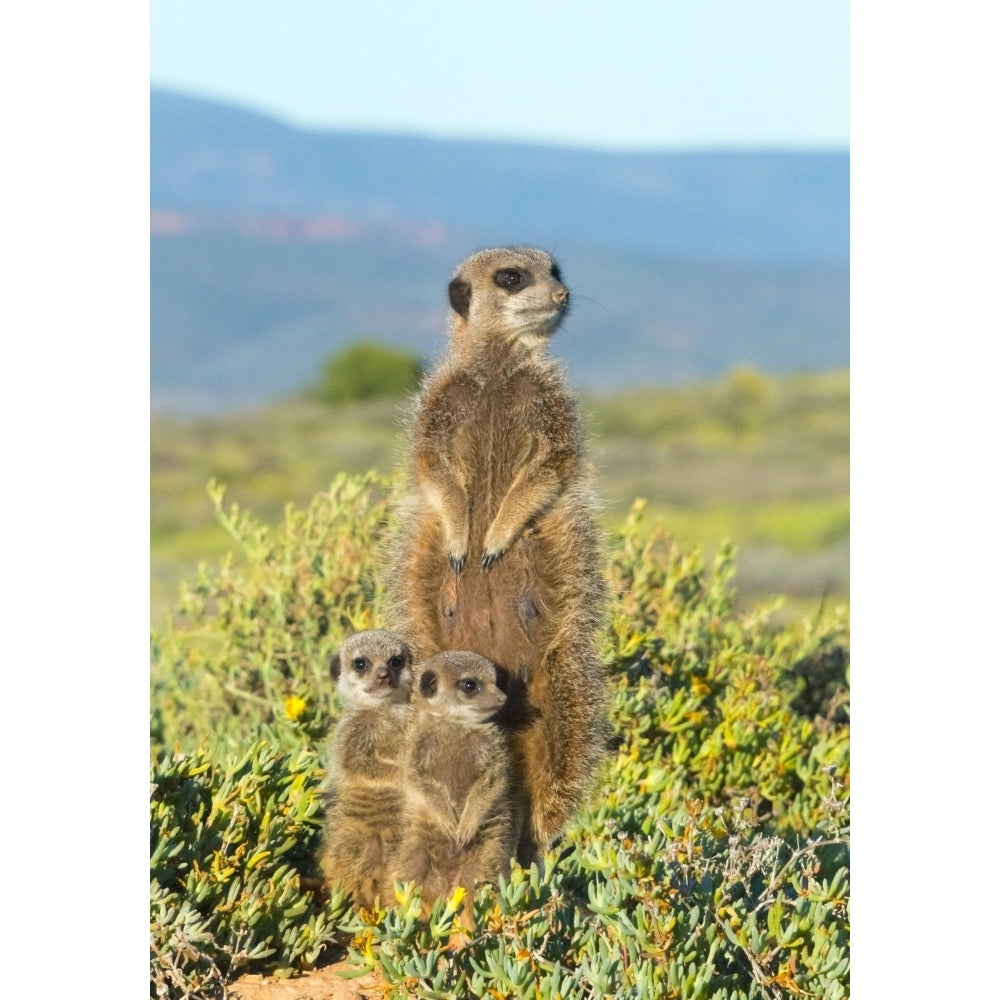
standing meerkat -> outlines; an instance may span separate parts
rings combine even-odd
[[[409,648],[399,636],[386,630],[370,630],[351,635],[331,662],[331,674],[335,678],[344,710],[330,743],[327,780],[327,808],[319,861],[327,882],[337,881],[352,894],[355,903],[370,909],[385,879],[387,853],[398,840],[403,801],[400,784],[400,764],[412,683],[412,660]]]
[[[404,825],[398,848],[390,855],[386,896],[393,881],[411,881],[421,885],[423,910],[428,914],[435,899],[448,898],[456,888],[465,888],[468,902],[462,916],[466,927],[472,926],[471,908],[477,882],[495,881],[508,870],[516,845],[520,812],[511,792],[511,765],[507,734],[496,718],[508,698],[500,687],[497,669],[488,659],[465,650],[437,653],[418,668],[403,759]]]
[[[589,466],[585,461],[581,425],[561,365],[548,355],[548,343],[568,309],[569,291],[552,256],[532,247],[480,251],[460,265],[447,289],[452,309],[449,351],[424,381],[412,415],[409,490],[399,506],[399,530],[390,546],[387,591],[392,616],[420,660],[442,650],[468,649],[502,666],[511,677],[504,719],[512,731],[516,783],[523,791],[527,821],[517,856],[525,864],[536,858],[560,831],[588,787],[607,740],[607,693],[598,651],[598,631],[607,605]]]

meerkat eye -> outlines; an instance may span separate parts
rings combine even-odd
[[[394,669],[402,669],[405,663],[405,658],[401,655],[392,655],[388,661],[388,666]]]
[[[457,683],[460,689],[467,694],[472,694],[478,691],[479,685],[475,679],[471,678],[463,678]]]
[[[352,667],[354,671],[360,674],[365,672],[368,667],[368,661],[362,657],[357,657],[352,662]]]
[[[499,287],[509,292],[516,292],[521,290],[527,283],[523,274],[517,270],[513,269],[500,269],[494,276],[494,283]]]

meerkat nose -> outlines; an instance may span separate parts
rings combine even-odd
[[[569,300],[569,290],[564,287],[560,287],[552,291],[552,300],[558,305],[563,305]]]

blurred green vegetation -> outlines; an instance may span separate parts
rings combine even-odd
[[[381,398],[398,398],[418,390],[423,369],[420,358],[406,351],[393,347],[360,340],[349,345],[329,358],[322,367],[322,373],[316,384],[307,391],[307,396],[331,405]]]
[[[750,369],[737,369],[721,380],[675,388],[648,388],[581,400],[599,490],[605,502],[604,523],[609,529],[620,524],[636,497],[647,500],[645,524],[661,522],[665,531],[684,547],[700,546],[711,559],[723,540],[733,541],[739,552],[736,586],[738,604],[745,608],[774,593],[785,597],[775,620],[790,621],[813,615],[822,602],[847,604],[849,589],[849,376],[846,371],[771,377]],[[390,479],[401,470],[405,447],[404,420],[408,402],[404,395],[331,405],[313,399],[290,400],[259,411],[189,419],[153,418],[151,429],[151,612],[155,623],[177,596],[180,580],[193,577],[201,561],[214,561],[230,549],[233,541],[216,519],[206,487],[212,477],[224,484],[232,501],[251,507],[265,523],[278,523],[288,503],[304,505],[339,473],[358,474],[373,470]]]

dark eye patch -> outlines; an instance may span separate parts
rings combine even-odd
[[[478,691],[479,685],[475,679],[471,678],[464,678],[458,681],[458,686],[465,694],[472,694]]]
[[[394,669],[401,669],[405,663],[405,658],[401,655],[392,655],[388,661],[388,666]]]
[[[559,266],[553,262],[550,272],[551,276],[556,280],[560,282],[563,280]]]
[[[499,287],[509,292],[517,292],[527,286],[527,279],[523,273],[515,269],[510,268],[508,269],[501,269],[496,272],[493,279],[495,284]]]
[[[351,665],[355,672],[360,674],[365,672],[369,668],[369,663],[367,659],[363,657],[358,657],[353,660]]]

